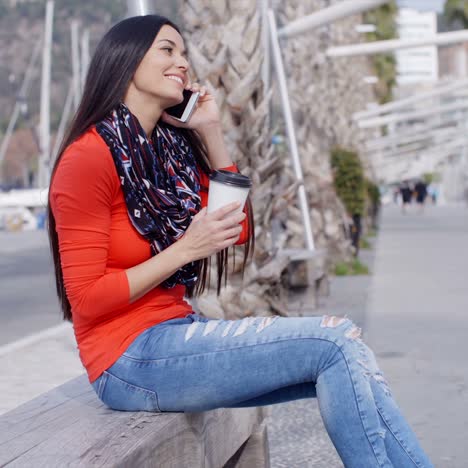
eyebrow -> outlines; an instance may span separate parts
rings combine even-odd
[[[170,43],[176,47],[177,47],[176,43],[173,41],[169,39],[162,39],[157,42],[159,42],[166,41]],[[187,52],[187,50],[183,50],[182,53],[183,54],[185,55]]]

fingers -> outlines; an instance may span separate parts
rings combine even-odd
[[[231,237],[225,239],[220,245],[220,247],[218,251],[229,247],[235,244],[240,237],[240,233],[238,232]]]
[[[238,209],[242,205],[238,202],[233,202],[218,209],[209,214],[213,219],[218,220],[224,219],[226,216]]]
[[[237,213],[230,215],[219,221],[218,220],[220,227],[226,229],[233,226],[237,226],[246,218],[246,214],[244,213]]]
[[[185,88],[186,89],[188,89],[194,92],[198,92],[200,93],[200,97],[202,97],[207,93],[207,89],[206,86],[203,86],[201,85],[197,82],[192,82],[194,83],[188,82]]]
[[[242,231],[242,226],[238,225],[230,229],[225,230],[224,233],[223,233],[227,241],[228,240],[234,238],[240,235]]]

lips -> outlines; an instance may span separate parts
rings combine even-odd
[[[184,87],[184,81],[182,77],[175,75],[166,75],[166,77],[172,81],[173,81],[179,84],[180,86]]]

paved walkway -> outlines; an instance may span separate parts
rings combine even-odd
[[[394,206],[385,209],[375,251],[375,261],[368,264],[374,274],[366,284],[366,278],[336,278],[332,283],[332,296],[321,309],[329,313],[346,314],[359,323],[364,309],[364,339],[374,350],[399,405],[437,468],[466,468],[468,464],[468,449],[466,445],[468,434],[468,339],[468,284],[467,279],[468,257],[468,210],[463,207],[430,207],[423,216],[413,213],[403,216]],[[269,426],[272,459],[274,468],[338,468],[343,466],[325,432],[315,400],[303,400],[274,406]]]
[[[378,240],[376,262],[368,309],[367,328],[367,340],[376,353],[382,368],[390,382],[397,401],[438,468],[466,468],[468,464],[468,271],[468,209],[464,207],[430,207],[424,215],[411,214],[403,216],[393,206],[385,213],[381,235]]]
[[[374,274],[370,277],[335,278],[332,282],[332,296],[313,314],[328,313],[346,314],[364,328],[364,338],[372,347],[402,409],[438,468],[465,468],[468,464],[468,451],[466,444],[468,429],[468,369],[465,358],[468,354],[468,288],[467,283],[468,253],[468,212],[465,208],[433,207],[422,216],[414,213],[403,216],[392,206],[384,211],[381,231],[375,249],[375,263],[369,251],[362,254]],[[77,354],[71,328],[66,325],[41,336],[7,347],[0,347],[0,366],[2,373],[0,380],[0,414],[83,372]],[[274,405],[269,420],[269,431],[273,468],[335,468],[342,467],[323,427],[315,400],[303,400],[281,405]]]

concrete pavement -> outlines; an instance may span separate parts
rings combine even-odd
[[[404,217],[396,207],[390,206],[384,210],[380,231],[375,248],[375,260],[369,264],[373,273],[368,284],[365,278],[336,278],[332,284],[332,296],[319,312],[342,315],[344,311],[357,323],[365,309],[364,339],[375,352],[380,367],[390,384],[394,397],[436,468],[466,468],[468,464],[468,363],[468,280],[468,210],[464,207],[428,207],[423,216],[412,210]],[[316,400],[301,400],[274,406],[268,427],[274,468],[339,468],[343,466],[325,432]]]
[[[436,466],[442,468],[466,468],[468,463],[468,361],[468,210],[465,206],[439,207],[428,206],[423,216],[413,211],[404,216],[394,206],[386,210],[377,246],[375,269],[369,299],[365,340],[374,350],[398,403]]]

